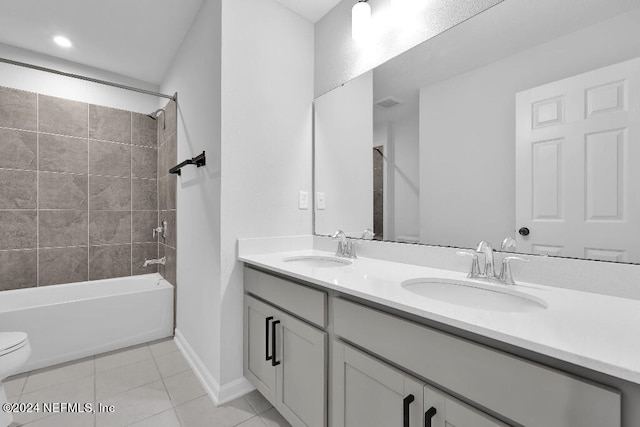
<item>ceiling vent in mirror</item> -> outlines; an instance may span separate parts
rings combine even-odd
[[[376,102],[375,105],[381,108],[386,108],[384,109],[392,108],[402,103],[403,102],[399,99],[392,96],[391,96],[384,98]]]

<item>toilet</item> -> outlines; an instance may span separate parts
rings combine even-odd
[[[31,353],[31,348],[29,344],[27,334],[23,332],[0,332],[0,408],[7,402],[7,397],[2,382],[9,376],[17,372],[20,367],[27,361]],[[0,409],[0,426],[1,427],[9,426],[13,419],[11,412],[5,412]]]

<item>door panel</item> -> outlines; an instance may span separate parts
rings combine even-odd
[[[403,426],[405,398],[411,395],[414,400],[409,405],[409,425],[414,427],[422,426],[422,415],[423,387],[422,383],[411,377],[375,359],[340,342],[334,341],[333,375],[333,395],[332,418],[334,427],[359,427],[363,426],[378,427]]]
[[[267,318],[276,316],[276,309],[249,296],[245,295],[244,312],[244,319],[245,323],[244,334],[245,345],[244,358],[244,375],[249,378],[256,388],[273,404],[276,397],[275,393],[276,383],[276,370],[272,365],[271,360],[266,360],[271,346],[270,337],[270,322],[267,323]]]
[[[429,386],[424,386],[424,406],[425,412],[432,408],[436,408],[436,413],[431,420],[431,427],[506,427],[507,425],[461,402],[456,399]],[[429,425],[426,421],[424,425]]]
[[[516,228],[527,227],[531,231],[528,236],[515,235],[520,252],[614,261],[640,262],[640,249],[634,243],[634,236],[640,235],[640,198],[634,196],[640,193],[640,169],[628,166],[640,163],[640,59],[634,59],[518,93],[516,99]]]

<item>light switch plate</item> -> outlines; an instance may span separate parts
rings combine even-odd
[[[317,209],[320,210],[325,210],[326,208],[326,194],[322,192],[317,192],[316,201],[317,199]]]
[[[304,210],[309,209],[309,193],[305,191],[300,191],[299,194],[299,203],[298,205],[300,210]]]

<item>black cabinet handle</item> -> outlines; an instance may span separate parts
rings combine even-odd
[[[269,323],[272,319],[273,321],[273,316],[272,316],[265,318],[265,355],[266,361],[272,360],[273,356],[269,356]]]
[[[280,361],[276,361],[276,327],[280,322],[278,319],[271,324],[272,330],[272,339],[271,343],[272,347],[272,358],[271,360],[272,366],[276,366],[280,364],[281,363]]]
[[[415,399],[414,395],[411,394],[404,398],[403,403],[403,426],[405,427],[409,427],[410,417],[409,418],[410,412],[410,405]]]
[[[424,427],[431,427],[432,425],[432,418],[436,415],[437,411],[435,407],[431,407],[425,414],[424,423]]]

